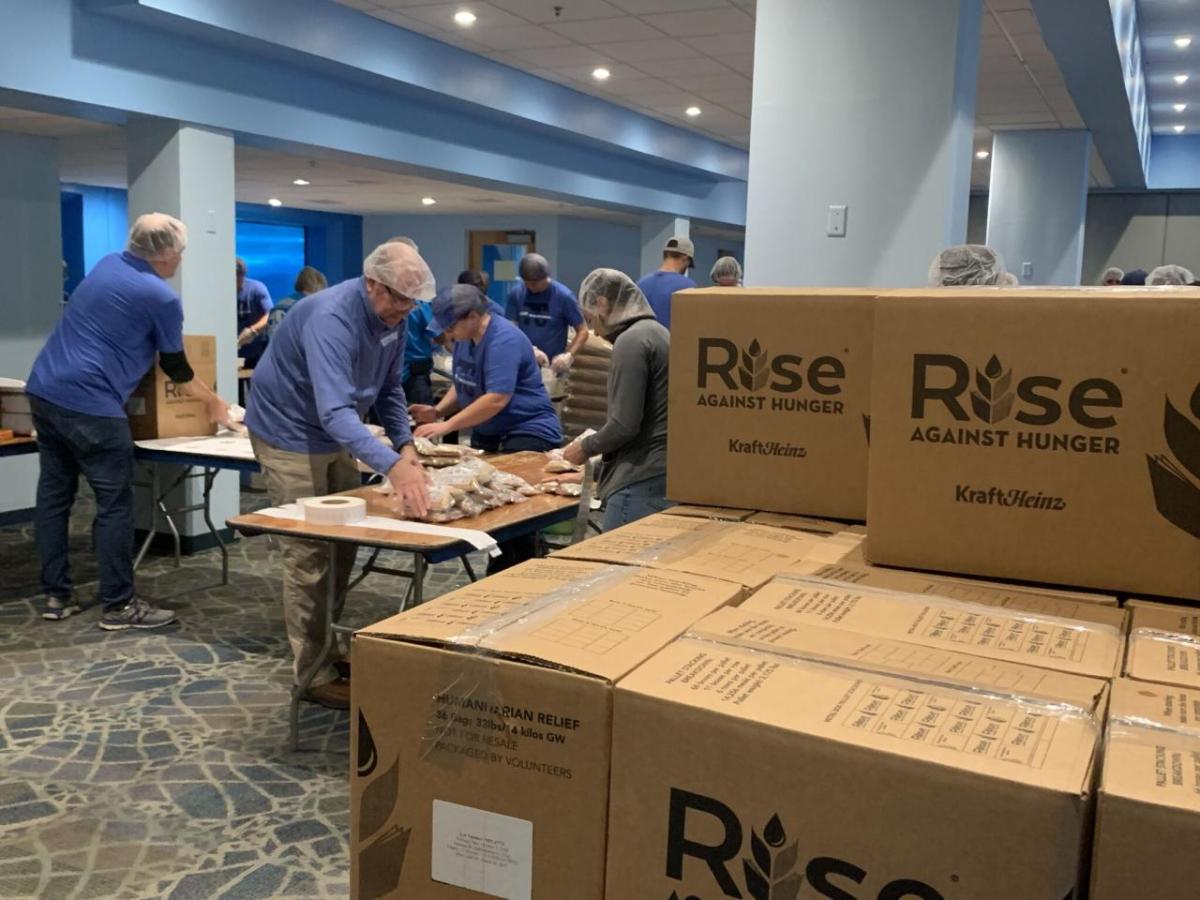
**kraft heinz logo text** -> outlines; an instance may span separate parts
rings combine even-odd
[[[744,409],[772,412],[800,412],[842,416],[846,405],[840,400],[847,369],[841,359],[828,355],[807,358],[788,353],[774,355],[755,338],[745,348],[726,338],[700,338],[698,342],[697,386],[700,391],[696,405],[706,407]]]
[[[982,367],[973,367],[964,360],[951,354],[916,354],[913,358],[911,417],[918,422],[948,417],[961,425],[921,424],[914,429],[910,441],[919,442],[1039,451],[1119,455],[1120,439],[1104,432],[1115,427],[1123,402],[1120,386],[1107,378],[1091,377],[1072,383],[1049,373],[1016,373],[994,354]]]

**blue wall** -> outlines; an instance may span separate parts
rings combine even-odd
[[[236,218],[238,222],[303,226],[306,230],[306,263],[321,270],[331,284],[361,275],[363,257],[363,220],[360,216],[245,203],[236,203]]]

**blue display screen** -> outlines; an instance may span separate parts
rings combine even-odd
[[[280,225],[238,221],[236,225],[236,252],[246,263],[248,277],[256,279],[265,283],[273,300],[278,300],[291,294],[297,273],[306,264],[305,247],[305,230],[303,226]]]

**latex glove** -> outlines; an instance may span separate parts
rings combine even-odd
[[[388,480],[392,486],[394,498],[404,511],[418,518],[424,518],[428,513],[430,501],[426,474],[413,447],[405,447],[400,458],[387,473]]]
[[[569,352],[565,352],[554,357],[550,364],[553,373],[560,376],[566,373],[572,367],[574,360],[574,356]]]
[[[248,327],[239,332],[237,342],[237,346],[239,349],[249,344],[257,337],[257,333],[252,329]]]
[[[536,347],[534,347],[535,360],[538,366],[543,368],[548,366],[550,364],[548,356],[540,349]]]
[[[575,441],[563,450],[563,457],[565,461],[574,465],[582,465],[587,461],[587,456],[582,446],[582,441]]]
[[[438,414],[435,406],[420,404],[411,404],[408,409],[409,414],[415,422],[421,425],[425,425],[435,422],[438,418]]]

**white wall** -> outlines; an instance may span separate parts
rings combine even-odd
[[[33,362],[59,317],[63,290],[60,206],[57,145],[53,139],[0,133],[0,259],[0,269],[6,276],[0,299],[0,375],[26,380]],[[0,514],[33,508],[38,470],[36,455],[0,459]]]

